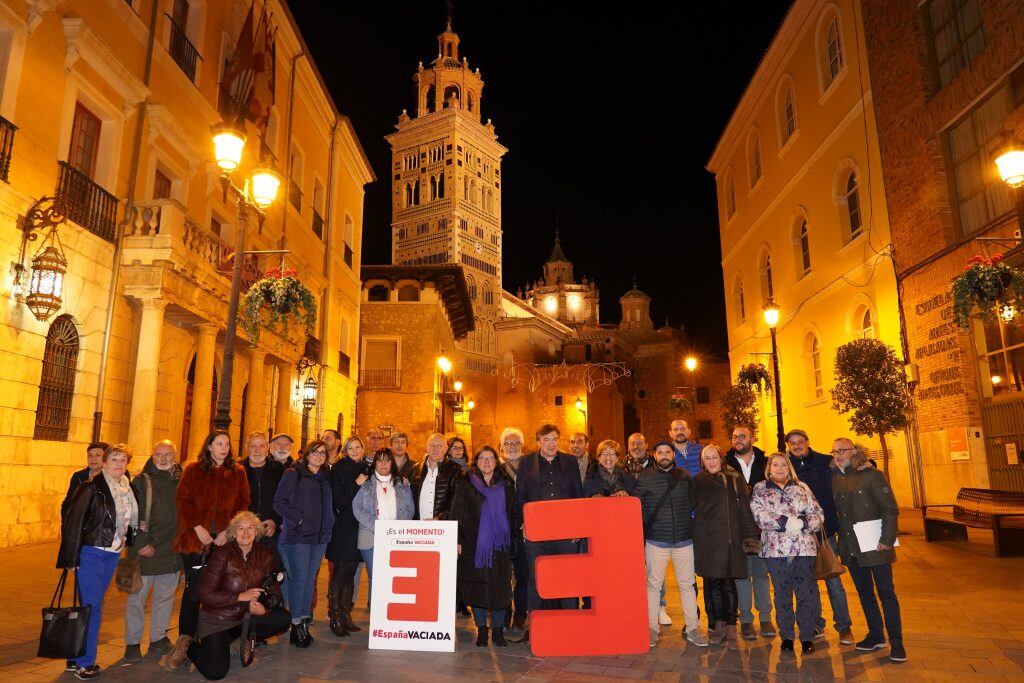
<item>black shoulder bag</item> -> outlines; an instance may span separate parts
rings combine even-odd
[[[91,606],[81,604],[80,593],[77,578],[77,570],[75,570],[72,602],[70,606],[60,607],[69,570],[65,567],[59,580],[49,607],[42,609],[42,624],[37,655],[44,658],[63,659],[70,659],[84,655],[87,632]]]

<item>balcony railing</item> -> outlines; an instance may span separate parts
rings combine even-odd
[[[16,126],[4,118],[0,116],[0,180],[8,183],[8,177],[12,154],[14,134],[17,129]]]
[[[351,359],[345,352],[339,352],[339,360],[338,367],[339,373],[346,377],[349,377],[351,372]]]
[[[348,243],[344,243],[344,260],[347,266],[351,268],[353,264],[353,251]]]
[[[401,377],[401,370],[373,370],[363,369],[361,372],[361,378],[360,383],[363,388],[370,389],[396,389],[400,387]]]
[[[75,169],[63,160],[59,164],[59,176],[56,196],[65,208],[66,217],[111,243],[115,241],[115,223],[118,199],[83,173]]]
[[[311,226],[314,233],[318,238],[323,239],[324,227],[324,220],[320,214],[314,209],[313,213],[312,224]]]
[[[171,25],[171,32],[169,52],[171,56],[190,80],[195,83],[197,61],[202,59],[197,50],[188,38],[183,28],[178,25],[171,16],[167,15]]]

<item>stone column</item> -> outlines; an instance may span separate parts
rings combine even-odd
[[[277,401],[273,433],[288,433],[297,442],[299,441],[298,434],[291,434],[291,409],[293,374],[293,368],[289,365],[279,365],[279,382],[277,390]]]
[[[218,327],[212,324],[200,324],[197,328],[198,340],[194,378],[192,408],[191,412],[189,441],[187,454],[190,459],[195,457],[209,433],[211,414],[211,397],[213,389],[213,378]]]
[[[134,381],[133,386],[128,438],[128,443],[139,457],[137,462],[145,462],[145,456],[149,456],[153,443],[153,428],[157,397],[162,328],[167,301],[156,297],[139,298],[141,314]]]
[[[263,349],[254,348],[249,350],[249,373],[245,417],[246,432],[251,433],[255,431],[266,431],[267,426],[263,421],[262,402],[264,394],[264,365],[266,353]],[[241,434],[240,439],[241,448],[244,452],[246,434]]]

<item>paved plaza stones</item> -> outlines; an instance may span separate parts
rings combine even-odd
[[[282,638],[259,650],[254,666],[243,670],[235,656],[229,679],[241,681],[416,681],[426,683],[446,681],[635,680],[691,680],[714,681],[765,680],[972,681],[1024,681],[1024,558],[998,559],[992,556],[991,535],[972,530],[970,543],[926,543],[920,533],[920,512],[905,510],[900,523],[913,533],[902,537],[896,572],[897,589],[902,605],[909,662],[897,665],[888,661],[885,650],[865,655],[840,644],[833,630],[812,656],[780,656],[778,639],[734,642],[725,647],[686,647],[679,638],[682,616],[673,584],[669,591],[669,612],[676,624],[664,629],[660,644],[648,654],[616,657],[540,659],[533,656],[525,645],[483,649],[474,647],[475,632],[468,619],[460,619],[456,653],[420,653],[367,650],[365,631],[343,640],[332,636],[324,624],[326,572],[322,573],[314,644],[309,650],[296,650]],[[0,608],[0,681],[74,681],[72,674],[63,672],[63,662],[35,658],[41,607],[48,603],[58,574],[54,568],[55,542],[0,550],[0,583],[5,589]],[[101,681],[203,681],[195,671],[166,672],[148,658],[139,665],[122,665],[124,596],[111,587],[105,606],[98,661],[103,668]],[[846,576],[856,636],[861,637],[866,630],[856,594]],[[357,608],[354,617],[365,627],[366,610]]]

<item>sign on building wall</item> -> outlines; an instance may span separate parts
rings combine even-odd
[[[947,431],[947,446],[951,461],[965,461],[970,460],[970,452],[968,440],[968,430],[965,428],[952,428]]]
[[[387,521],[379,520],[375,522],[369,648],[376,649],[453,652],[455,645],[455,620],[457,545],[457,521]]]

